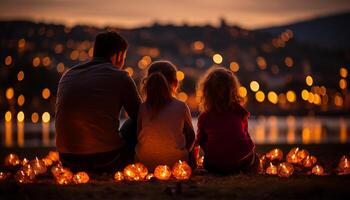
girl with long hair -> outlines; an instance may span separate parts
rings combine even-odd
[[[195,136],[192,125],[190,111],[187,105],[183,102],[175,98],[178,85],[176,75],[177,69],[173,64],[168,61],[158,61],[151,64],[148,70],[147,76],[143,79],[141,87],[141,92],[145,100],[140,106],[138,118],[138,142],[135,149],[135,161],[144,163],[148,167],[152,169],[161,164],[171,166],[180,160],[185,161],[189,161],[189,155],[194,145]]]

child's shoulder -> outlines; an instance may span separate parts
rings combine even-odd
[[[198,121],[202,121],[206,119],[208,117],[209,113],[207,112],[201,112],[198,116]]]
[[[233,105],[232,111],[233,113],[238,114],[245,118],[245,117],[249,117],[250,116],[250,112],[245,108],[241,105],[237,103]]]
[[[185,109],[183,110],[189,109],[186,103],[175,98],[172,98],[172,104],[178,108],[181,109]]]

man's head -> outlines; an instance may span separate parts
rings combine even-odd
[[[110,61],[111,61],[112,64],[118,68],[122,68],[124,64],[128,45],[127,41],[120,35],[118,33],[114,32],[110,31],[112,32],[107,32],[99,33],[96,37],[94,45],[94,51],[93,56],[96,57],[101,57],[105,58]]]

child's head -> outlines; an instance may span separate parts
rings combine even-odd
[[[222,112],[228,109],[233,108],[235,104],[241,104],[241,98],[238,92],[240,84],[237,78],[232,71],[221,67],[216,67],[208,70],[207,74],[205,75],[203,79],[200,83],[198,88],[202,94],[200,109],[203,112],[213,111],[218,112]]]
[[[177,69],[171,62],[167,61],[157,61],[152,63],[148,69],[147,76],[143,79],[142,84],[141,90],[143,95],[145,99],[145,102],[150,109],[155,113],[168,103],[171,99],[173,94],[176,90],[178,83],[176,76]]]

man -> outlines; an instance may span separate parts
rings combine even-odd
[[[97,35],[94,46],[94,54],[92,60],[86,63],[75,66],[68,70],[62,77],[59,83],[58,88],[56,107],[56,120],[55,124],[56,132],[56,145],[59,152],[61,160],[65,166],[78,170],[99,171],[113,171],[132,161],[136,135],[136,123],[138,110],[141,100],[134,82],[122,68],[124,64],[128,45],[125,39],[115,32],[105,32]],[[119,117],[122,107],[125,110],[130,118],[124,125],[121,131],[119,131]]]

